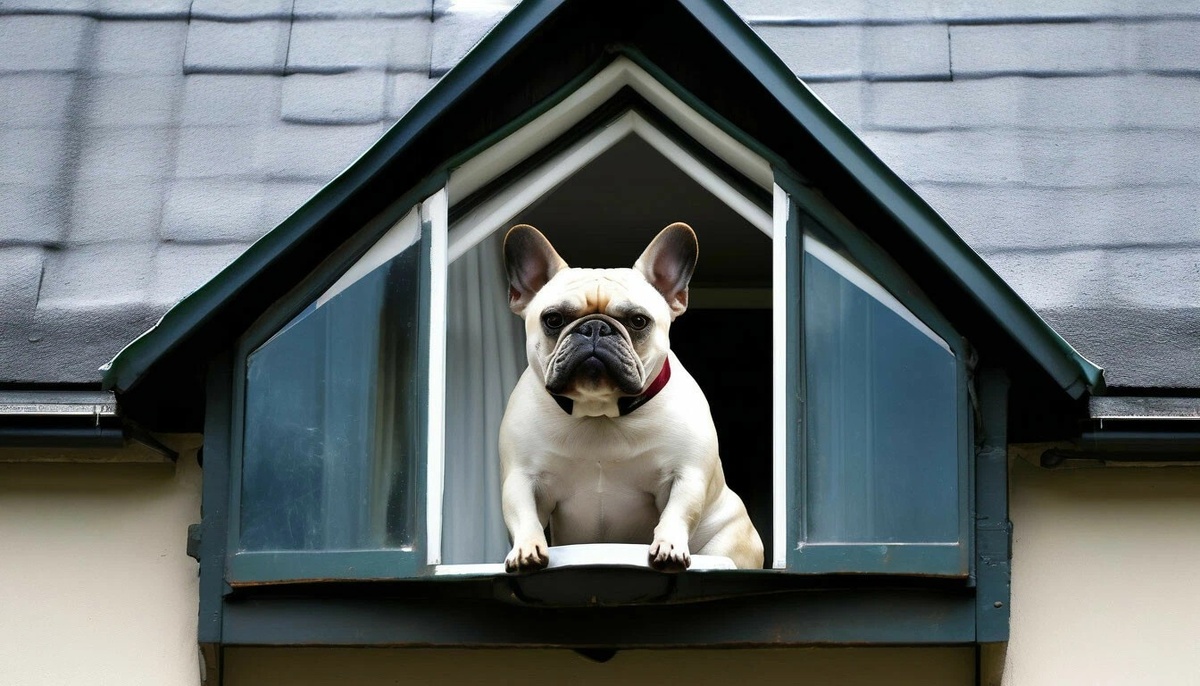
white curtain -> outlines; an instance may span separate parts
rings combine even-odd
[[[523,323],[508,308],[508,286],[502,259],[502,232],[494,233],[449,265],[447,299],[446,442],[443,516],[443,564],[502,563],[510,547],[500,505],[498,439],[499,427],[509,395],[525,366]]]

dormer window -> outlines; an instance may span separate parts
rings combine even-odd
[[[281,325],[265,325],[245,337],[243,426],[240,447],[239,537],[229,565],[231,583],[500,573],[509,542],[500,512],[498,430],[507,397],[524,367],[524,327],[508,311],[500,241],[507,227],[524,222],[541,227],[567,259],[582,266],[625,266],[657,227],[687,219],[700,233],[702,257],[692,285],[690,311],[676,321],[674,350],[699,379],[714,409],[727,477],[746,504],[767,546],[767,568],[798,573],[892,573],[966,577],[968,570],[967,488],[969,423],[963,341],[886,256],[824,202],[797,186],[801,198],[775,182],[781,171],[671,95],[633,63],[619,59],[580,91],[612,94],[597,107],[559,106],[453,170],[444,189],[405,210],[375,244]]]

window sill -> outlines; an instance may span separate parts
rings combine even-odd
[[[549,569],[588,566],[601,566],[649,569],[648,557],[649,545],[598,543],[557,546],[549,547]],[[487,575],[499,575],[505,573],[504,563],[483,564],[442,564],[435,567],[434,576]],[[730,570],[735,569],[734,563],[727,557],[705,555],[693,555],[689,571]]]

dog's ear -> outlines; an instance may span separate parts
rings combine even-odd
[[[504,241],[504,260],[509,283],[510,308],[519,316],[523,316],[526,307],[540,289],[557,273],[568,266],[541,232],[531,226],[523,224],[512,227],[508,232]]]
[[[688,286],[698,259],[698,241],[692,228],[686,224],[677,222],[665,227],[652,241],[635,263],[634,269],[642,273],[646,280],[662,294],[671,309],[673,319],[688,309]]]

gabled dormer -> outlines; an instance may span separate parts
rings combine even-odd
[[[297,212],[115,358],[105,376],[128,414],[153,428],[204,430],[205,506],[199,549],[202,568],[202,643],[677,645],[808,643],[970,643],[1007,638],[1008,538],[1004,449],[1012,433],[1026,440],[1063,437],[1102,378],[1006,286],[919,197],[869,151],[724,4],[715,0],[663,0],[652,3],[525,0],[368,152]],[[494,437],[505,399],[523,365],[522,328],[506,307],[499,239],[513,223],[538,225],[573,265],[628,266],[656,230],[677,219],[697,229],[701,253],[688,312],[673,327],[673,348],[701,383],[714,409],[728,481],[745,501],[768,549],[765,571],[692,571],[675,577],[602,559],[525,575],[506,575],[501,564],[507,544],[500,514]],[[699,603],[725,614],[729,626],[716,631],[698,619]],[[432,625],[445,612],[460,618],[456,630]]]

